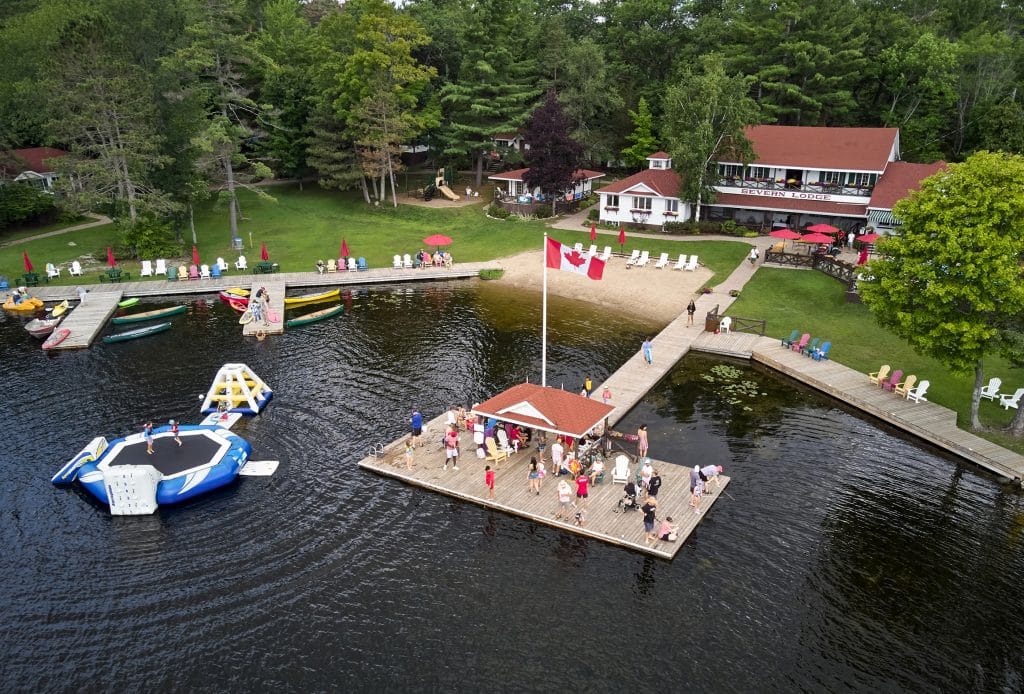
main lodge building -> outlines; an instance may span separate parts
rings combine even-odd
[[[734,161],[718,161],[715,201],[702,204],[702,219],[731,220],[750,228],[763,229],[787,227],[798,230],[815,223],[826,222],[847,231],[870,226],[880,233],[890,232],[899,222],[892,217],[892,206],[918,187],[923,179],[944,168],[946,163],[916,164],[899,161],[899,130],[891,128],[844,128],[759,125],[747,127],[745,133],[753,148],[754,160],[747,165]],[[668,154],[660,151],[649,156],[647,169],[597,190],[601,221],[657,228],[668,222],[691,219],[692,203],[679,199],[680,181]]]

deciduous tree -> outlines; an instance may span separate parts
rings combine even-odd
[[[526,154],[526,162],[530,168],[524,175],[524,181],[529,188],[539,188],[552,200],[552,214],[555,214],[555,202],[560,195],[572,187],[582,151],[582,147],[571,136],[572,125],[561,106],[554,92],[549,92],[544,102],[530,116],[526,124],[526,139],[531,145]]]

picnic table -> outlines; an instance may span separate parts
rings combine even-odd
[[[119,268],[110,268],[99,276],[100,282],[119,282],[123,279],[130,279],[130,273],[122,270]]]
[[[253,268],[253,274],[271,274],[279,271],[279,264],[267,261],[258,261]]]
[[[15,286],[39,286],[40,274],[32,272],[27,272],[22,277],[18,278]]]

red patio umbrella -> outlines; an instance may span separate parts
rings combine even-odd
[[[116,267],[116,262],[113,251],[110,246],[107,246],[107,259],[108,265],[112,268]]]
[[[784,228],[770,232],[769,235],[771,237],[788,240],[801,239],[801,234],[788,228]]]
[[[192,260],[194,265],[199,266],[200,264],[200,258],[198,250],[196,245],[193,245],[192,254]]]
[[[623,248],[626,241],[626,235],[623,226],[620,227],[618,238],[618,243],[620,246],[620,255],[623,251]]]
[[[264,262],[269,260],[269,255],[265,241],[261,245],[261,258]]]
[[[441,246],[447,246],[452,244],[452,239],[446,235],[440,234],[434,234],[422,240],[425,245],[438,247]]]
[[[820,223],[807,227],[807,231],[814,233],[827,234],[835,234],[840,231],[838,228],[828,224]]]
[[[590,230],[590,240],[591,242],[595,242],[597,238],[596,225],[592,223]]]
[[[874,233],[869,233],[871,234],[866,234],[859,237],[855,240],[865,243],[872,243],[881,238],[881,235]]]
[[[33,272],[34,270],[33,266],[26,251],[23,251],[23,259],[24,267],[26,272]]]
[[[803,243],[830,243],[834,241],[834,239],[822,233],[812,233],[803,235],[798,240]]]
[[[349,257],[349,252],[346,240],[343,239],[340,252],[340,257],[345,258]]]

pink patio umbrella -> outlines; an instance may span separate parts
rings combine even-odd
[[[261,245],[261,257],[262,261],[269,261],[269,255],[265,241]]]
[[[807,231],[814,233],[827,234],[833,235],[841,231],[838,228],[828,224],[820,223],[807,227]]]
[[[344,238],[341,245],[340,253],[340,257],[345,258],[349,257],[349,252],[347,242]]]
[[[865,243],[873,243],[882,236],[874,232],[860,236],[855,240]]]
[[[193,245],[192,254],[192,260],[194,265],[199,266],[200,264],[200,258],[198,250],[196,245]]]
[[[620,246],[620,254],[623,253],[623,248],[626,241],[626,236],[623,225],[620,227],[618,238],[618,243]]]
[[[448,246],[452,244],[452,239],[446,235],[440,234],[434,234],[423,239],[423,243],[428,246],[435,246],[435,248],[442,246]]]
[[[116,267],[116,262],[113,251],[110,246],[107,246],[107,259],[108,265],[112,268]]]
[[[23,262],[26,273],[33,272],[34,268],[28,256],[27,251],[23,251]]]
[[[592,223],[590,230],[590,240],[593,244],[597,239],[596,225]]]

